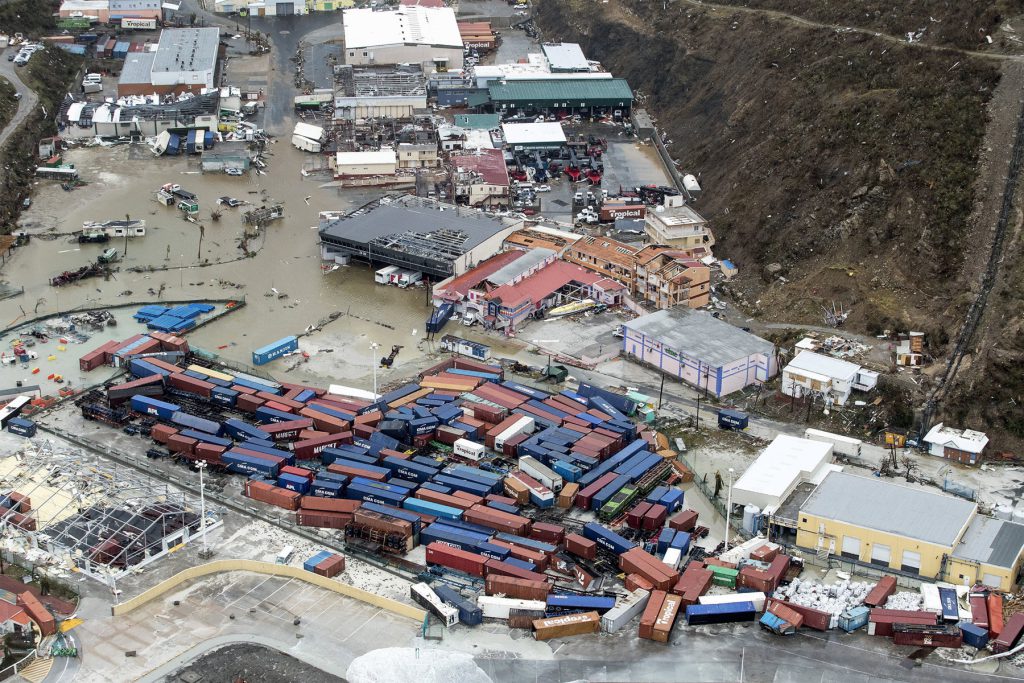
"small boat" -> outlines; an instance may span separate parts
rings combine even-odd
[[[245,201],[226,196],[218,198],[218,203],[233,208],[240,206],[246,203]]]
[[[596,302],[591,299],[585,299],[585,300],[556,307],[549,310],[545,313],[545,318],[555,318],[580,313],[590,309],[596,306]]]

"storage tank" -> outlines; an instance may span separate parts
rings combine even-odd
[[[750,534],[755,534],[759,526],[760,518],[760,507],[748,503],[743,510],[743,529]]]

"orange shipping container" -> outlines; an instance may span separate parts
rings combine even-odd
[[[670,634],[673,627],[680,608],[681,602],[680,596],[673,594],[668,594],[665,599],[653,626],[653,640],[665,643],[669,641]]]
[[[647,639],[653,639],[653,628],[660,614],[661,609],[668,594],[664,591],[656,590],[651,593],[648,603],[641,616],[639,627],[639,637]]]
[[[534,636],[535,640],[543,640],[592,633],[600,632],[600,616],[595,612],[578,613],[536,620],[533,622]]]

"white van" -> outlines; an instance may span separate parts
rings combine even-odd
[[[276,564],[287,564],[295,553],[294,547],[290,545],[283,547],[276,557]]]
[[[422,279],[423,272],[403,270],[398,278],[397,283],[400,288],[406,288],[421,281]]]

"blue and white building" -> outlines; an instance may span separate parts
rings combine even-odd
[[[748,386],[768,381],[778,373],[776,350],[772,343],[715,318],[707,312],[678,307],[645,315],[624,324],[623,350],[626,355],[653,366],[702,390],[719,397],[741,390]]]

